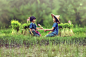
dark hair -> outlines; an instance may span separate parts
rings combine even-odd
[[[37,19],[33,16],[30,17],[30,22],[31,22],[35,19]]]

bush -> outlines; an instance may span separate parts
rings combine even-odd
[[[59,35],[64,37],[65,36],[73,36],[74,34],[72,28],[73,28],[73,24],[67,23],[63,23],[65,24],[62,23],[57,25],[59,26]]]
[[[31,23],[25,23],[22,25],[23,29],[25,29],[29,28],[30,24]]]
[[[11,25],[13,30],[14,29],[18,31],[19,31],[19,26],[20,28],[21,23],[15,20],[11,20]]]
[[[73,24],[70,25],[69,23],[63,23],[65,24],[62,23],[57,25],[60,27],[58,28],[70,28],[68,29],[73,28]]]

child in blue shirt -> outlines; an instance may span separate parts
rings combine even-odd
[[[47,29],[43,30],[46,32],[47,31],[53,31],[49,34],[45,36],[47,37],[52,37],[58,35],[58,31],[59,27],[58,29],[58,24],[60,24],[60,23],[59,19],[60,15],[56,15],[52,14],[51,15],[53,19],[54,25],[53,23],[52,29]]]
[[[36,30],[40,29],[44,29],[42,28],[37,28],[36,23],[35,25],[36,18],[33,16],[30,17],[30,22],[31,22],[29,27],[30,29],[30,33],[35,36],[41,36],[41,34]]]

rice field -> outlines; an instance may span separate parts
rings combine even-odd
[[[74,44],[70,45],[64,44],[59,44],[57,45],[46,45],[38,46],[40,45],[35,45],[28,47],[23,46],[14,48],[10,48],[9,46],[9,48],[3,47],[0,48],[0,57],[86,57],[86,46]]]
[[[86,32],[82,30],[81,31],[80,33],[79,29],[74,30],[74,32],[76,32],[74,36],[66,37],[62,37],[58,36],[54,37],[48,37],[48,38],[43,35],[45,35],[49,33],[47,32],[45,33],[44,31],[44,34],[42,30],[41,32],[43,36],[44,37],[31,37],[27,35],[23,35],[17,34],[18,35],[14,34],[15,35],[11,34],[10,28],[9,30],[0,30],[0,57],[86,57]]]

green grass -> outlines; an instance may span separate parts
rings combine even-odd
[[[48,45],[44,46],[46,45],[38,46],[40,45],[35,45],[31,46],[28,48],[24,46],[20,47],[12,48],[1,47],[0,50],[1,53],[0,54],[1,57],[86,57],[86,46],[73,44],[71,45],[63,44],[60,44],[56,45]]]
[[[1,29],[0,32],[0,34],[4,33],[7,34],[12,32],[12,29]]]
[[[44,36],[48,34],[48,32],[40,31],[39,31],[42,35],[44,37],[35,37],[28,35],[24,35],[17,33],[18,34],[14,34],[10,33],[13,31],[10,29],[6,29],[8,30],[0,30],[0,57],[86,57],[86,32],[75,32],[73,36],[67,37],[62,37],[58,36],[52,37],[46,37]],[[77,29],[73,29],[73,31],[75,30]],[[78,29],[77,31],[79,31]]]
[[[74,36],[66,37],[54,36],[56,37],[34,37],[27,35],[16,35],[8,34],[7,36],[7,34],[3,36],[1,34],[0,39],[0,44],[1,46],[6,45],[4,46],[8,45],[11,46],[18,45],[16,46],[21,45],[26,45],[27,46],[36,44],[43,45],[47,45],[51,43],[54,44],[66,43],[65,42],[68,44],[74,44],[72,43],[82,44],[86,44],[86,34],[85,33],[81,33],[77,35],[76,33]]]
[[[73,32],[76,33],[83,33],[81,32],[86,33],[86,28],[73,28]]]

